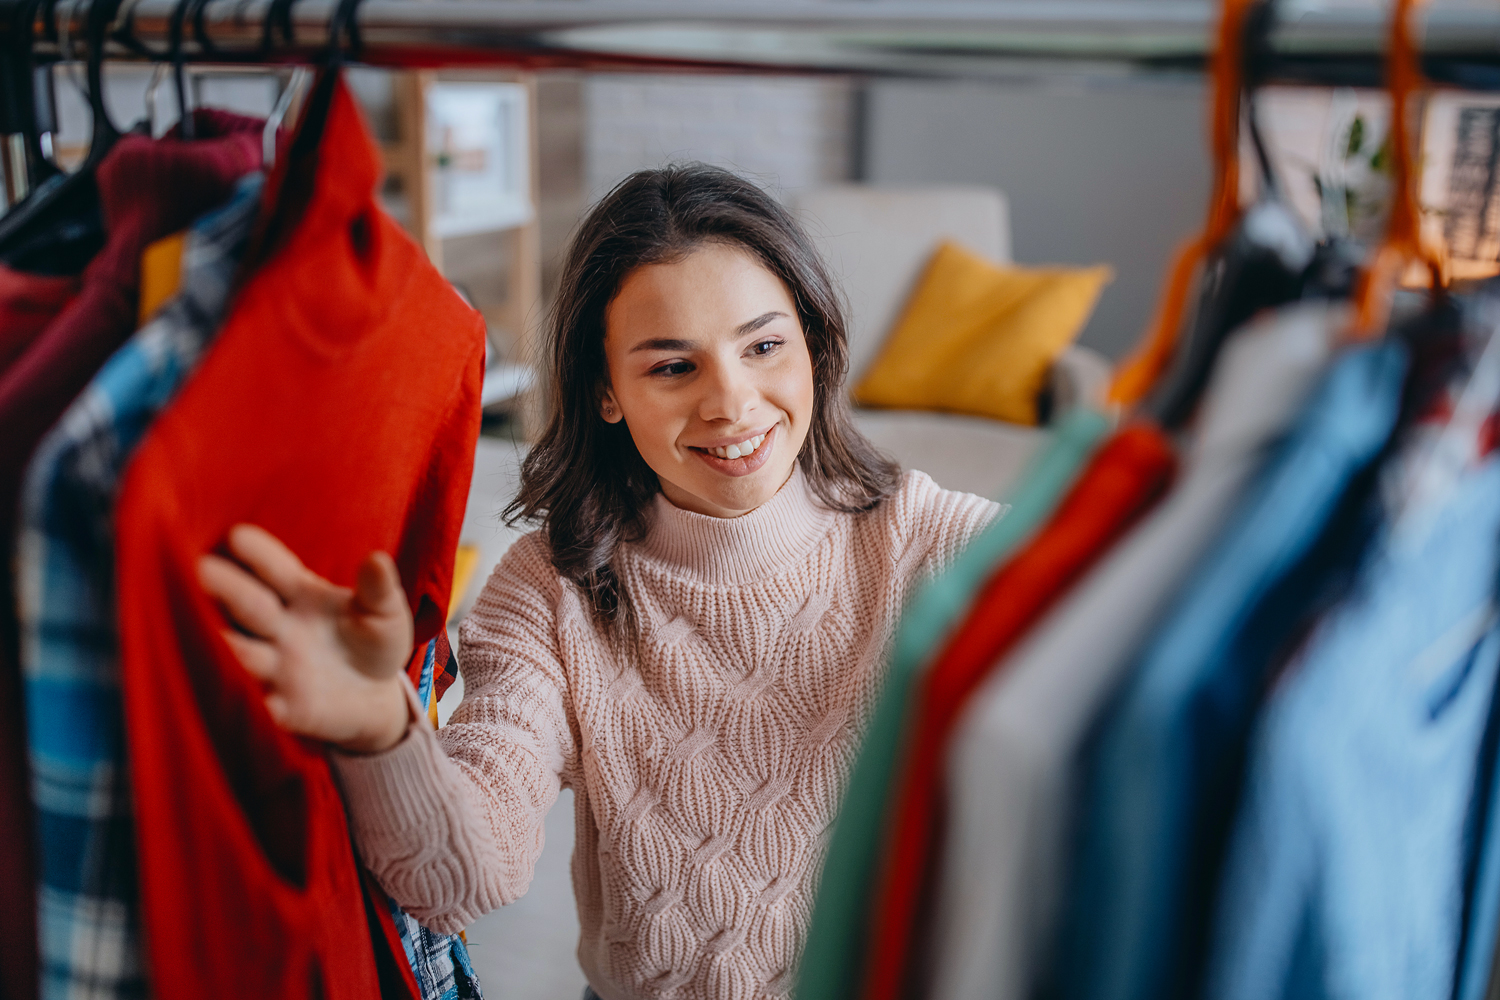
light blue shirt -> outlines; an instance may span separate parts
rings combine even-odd
[[[1196,571],[1190,574],[1162,628],[1144,647],[1116,703],[1102,721],[1084,765],[1079,844],[1058,952],[1057,981],[1070,1000],[1160,1000],[1191,995],[1211,898],[1212,871],[1233,811],[1240,761],[1268,671],[1338,557],[1358,548],[1358,539],[1339,539],[1337,512],[1356,476],[1379,455],[1395,425],[1408,360],[1404,346],[1391,342],[1352,351],[1335,363]]]
[[[1347,600],[1324,621],[1269,703],[1254,739],[1244,799],[1222,885],[1207,995],[1232,1000],[1284,997],[1374,1000],[1447,1000],[1452,996],[1470,848],[1468,830],[1483,737],[1491,713],[1500,642],[1495,623],[1495,585],[1500,573],[1500,460],[1493,459],[1458,483],[1431,523],[1408,530],[1389,530],[1366,562]],[[1483,946],[1486,980],[1493,938]]]

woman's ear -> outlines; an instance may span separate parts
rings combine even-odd
[[[623,419],[623,415],[610,390],[605,390],[600,399],[600,414],[605,421],[612,424],[619,422]]]

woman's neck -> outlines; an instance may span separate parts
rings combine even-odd
[[[799,467],[794,463],[787,477],[778,489],[778,493],[758,506],[737,510],[719,506],[670,482],[664,478],[658,477],[662,495],[675,507],[681,510],[705,516],[727,519],[740,517],[750,513],[771,502],[796,474]]]
[[[714,584],[745,583],[771,576],[800,563],[825,538],[837,515],[817,502],[799,468],[794,470],[790,478],[769,501],[737,517],[717,517],[688,510],[672,502],[664,492],[655,501],[650,530],[637,547],[643,555],[680,573]]]

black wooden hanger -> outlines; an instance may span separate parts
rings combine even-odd
[[[55,132],[56,111],[53,99],[51,69],[49,65],[38,65],[33,58],[34,22],[42,0],[0,0],[0,32],[4,33],[0,46],[0,133],[11,136],[20,135],[24,144],[28,191],[59,172],[46,156],[41,141],[43,133]]]
[[[86,24],[87,59],[86,74],[88,97],[94,120],[87,158],[75,173],[55,175],[36,188],[27,199],[0,219],[0,261],[16,269],[44,273],[76,273],[103,244],[103,236],[95,171],[121,134],[110,118],[104,103],[102,71],[104,43],[121,0],[93,0],[88,9]]]
[[[183,49],[183,35],[185,22],[192,0],[178,0],[168,21],[168,57],[171,63],[179,114],[178,125],[178,134],[182,139],[189,140],[195,138],[194,122],[188,105],[185,60]]]
[[[274,209],[254,237],[241,265],[241,274],[251,272],[271,256],[296,223],[312,195],[323,134],[341,73],[344,60],[343,39],[348,36],[351,50],[357,54],[359,43],[356,15],[360,0],[340,0],[330,19],[327,43],[315,81],[288,151]],[[269,9],[262,44],[269,53],[274,28],[280,26],[287,41],[291,40],[291,7],[294,0],[276,0]]]

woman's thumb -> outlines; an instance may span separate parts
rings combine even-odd
[[[396,610],[398,604],[405,604],[405,598],[401,588],[399,574],[393,559],[386,552],[372,552],[362,563],[357,571],[354,592],[355,604],[360,611],[377,614],[388,613]]]

